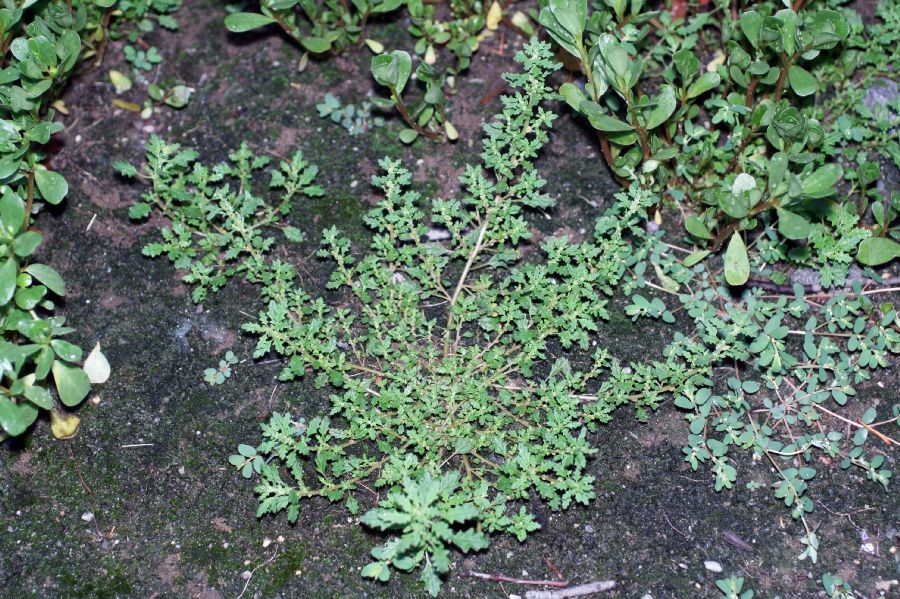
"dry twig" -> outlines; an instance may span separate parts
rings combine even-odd
[[[585,584],[558,590],[542,591],[528,591],[525,595],[525,599],[566,599],[574,597],[578,597],[612,590],[616,588],[616,582],[612,580],[606,581],[597,581]]]

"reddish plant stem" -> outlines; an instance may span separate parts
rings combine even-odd
[[[423,128],[414,121],[397,93],[392,90],[392,95],[397,109],[401,116],[408,125],[420,134],[431,139],[439,139],[443,136],[435,132]]]
[[[775,98],[776,102],[781,100],[783,92],[784,83],[787,77],[789,69],[797,54],[793,54],[789,59],[784,51],[781,55],[782,69],[776,83]]]
[[[746,95],[745,104],[747,108],[751,107],[753,102],[755,90],[758,84],[758,78],[755,76],[753,76],[749,84]]]
[[[490,574],[473,571],[468,571],[467,576],[493,581],[502,582],[507,582],[517,584],[541,586],[547,586],[559,588],[563,588],[568,586],[568,581],[537,580],[523,579],[519,579],[498,574]]]

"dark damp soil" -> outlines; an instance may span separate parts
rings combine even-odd
[[[206,160],[219,160],[246,138],[256,151],[286,154],[298,147],[321,168],[320,181],[329,192],[325,199],[305,203],[294,215],[309,239],[294,257],[309,289],[321,287],[327,271],[312,257],[323,228],[337,224],[357,239],[365,236],[360,217],[374,196],[367,183],[383,155],[402,158],[415,174],[416,185],[427,197],[452,195],[463,164],[477,160],[479,124],[498,108],[499,73],[512,67],[513,38],[486,39],[452,106],[462,141],[454,145],[417,144],[412,150],[396,141],[397,121],[357,138],[317,116],[314,106],[329,89],[344,101],[355,101],[370,89],[365,52],[296,70],[298,50],[275,35],[232,36],[224,30],[219,3],[187,2],[180,16],[182,33],[150,36],[166,56],[160,80],[187,83],[198,90],[184,111],[162,110],[147,120],[111,104],[115,96],[103,73],[120,59],[113,47],[103,71],[81,77],[64,96],[70,112],[54,164],[71,182],[65,209],[37,221],[47,237],[42,259],[60,269],[71,290],[63,309],[83,347],[100,342],[113,367],[113,377],[78,410],[83,425],[74,440],[54,441],[44,420],[30,434],[0,450],[0,594],[4,597],[407,597],[423,595],[414,576],[397,576],[386,586],[364,581],[358,575],[378,537],[362,530],[341,507],[315,501],[306,504],[296,525],[288,525],[284,516],[256,519],[253,489],[226,461],[239,442],[257,443],[259,422],[278,409],[309,417],[324,411],[327,397],[307,384],[277,384],[278,363],[251,360],[253,341],[238,330],[259,307],[256,289],[234,283],[198,307],[170,264],[140,255],[153,227],[129,223],[126,210],[141,190],[115,177],[110,163],[121,159],[137,161],[151,132],[199,149]],[[667,403],[644,425],[625,411],[594,436],[600,452],[591,465],[598,496],[590,505],[555,514],[537,505],[543,528],[524,543],[498,537],[486,553],[457,557],[445,587],[445,597],[505,597],[524,594],[525,587],[463,576],[471,570],[522,578],[553,579],[548,560],[573,584],[612,578],[620,583],[614,597],[718,597],[713,581],[731,574],[743,576],[759,597],[815,597],[823,572],[836,572],[868,597],[897,594],[900,496],[832,467],[812,484],[820,506],[814,514],[823,542],[818,565],[797,561],[799,528],[765,488],[715,493],[709,472],[692,472],[681,456],[687,432],[681,416]],[[534,215],[535,236],[565,233],[580,238],[615,190],[585,132],[569,119],[562,117],[541,165],[560,204],[552,213]],[[627,360],[656,355],[674,331],[670,327],[630,323],[614,302],[613,319],[602,325],[599,341]],[[900,372],[895,364],[860,389],[862,399],[888,406],[900,400]],[[207,386],[201,374],[229,349],[242,359],[225,385]],[[766,469],[741,462],[742,480],[768,483]],[[403,37],[403,23],[385,23],[374,29],[382,41]],[[142,102],[137,88],[120,99]],[[705,561],[717,562],[721,574],[706,568]]]

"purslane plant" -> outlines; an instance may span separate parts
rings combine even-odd
[[[67,196],[68,185],[64,177],[46,167],[44,147],[63,126],[54,120],[55,113],[51,107],[87,50],[80,38],[88,24],[88,11],[84,4],[57,2],[25,2],[24,8],[6,3],[0,10],[0,49],[2,53],[2,76],[0,80],[0,255],[0,321],[3,333],[0,342],[0,376],[4,380],[0,397],[0,438],[22,434],[38,418],[39,409],[54,410],[56,405],[51,388],[66,407],[79,404],[90,391],[90,378],[78,365],[82,358],[82,349],[62,338],[72,332],[62,316],[53,316],[54,304],[52,297],[65,295],[65,283],[51,266],[32,262],[31,258],[42,240],[42,234],[31,229],[32,216],[43,203],[58,204]]]
[[[225,25],[231,32],[244,32],[274,24],[311,54],[340,53],[352,46],[361,44],[366,41],[366,25],[369,19],[395,11],[404,4],[402,0],[314,0],[260,0],[260,13],[236,12],[225,18]]]
[[[384,108],[395,107],[408,127],[400,131],[399,137],[402,142],[408,144],[414,142],[420,135],[432,139],[442,139],[445,135],[448,140],[458,139],[458,132],[446,116],[446,106],[443,88],[443,81],[429,64],[421,62],[415,71],[416,81],[423,83],[426,89],[423,98],[412,107],[408,107],[402,98],[403,92],[409,82],[412,69],[412,59],[406,51],[396,50],[389,53],[384,53],[373,57],[371,64],[371,72],[377,83],[387,88],[390,94],[389,98],[373,96],[372,101],[375,105]]]
[[[456,77],[469,66],[483,36],[492,32],[503,22],[520,34],[531,35],[533,30],[525,14],[517,13],[510,19],[504,17],[505,6],[498,2],[487,4],[477,0],[458,0],[448,3],[449,18],[443,20],[436,17],[434,7],[417,0],[406,3],[399,0],[355,0],[351,2],[332,0],[261,0],[259,13],[235,12],[226,17],[225,24],[230,31],[240,33],[275,24],[308,52],[317,55],[342,52],[365,42],[376,55],[372,61],[372,73],[379,84],[389,89],[390,98],[372,98],[373,103],[382,108],[395,108],[408,126],[399,133],[403,143],[411,143],[419,137],[454,140],[459,136],[447,115],[445,92],[455,92]],[[382,43],[366,37],[366,25],[369,19],[399,10],[407,8],[411,24],[407,30],[417,39],[413,52],[423,58],[415,71],[418,80],[425,85],[425,95],[410,108],[404,102],[402,95],[411,71],[412,59],[407,51],[397,50],[386,53]],[[435,48],[446,48],[454,57],[453,65],[442,65],[440,70]],[[301,59],[301,65],[306,65],[307,53]]]
[[[596,128],[604,156],[614,173],[624,180],[636,180],[659,191],[663,199],[686,205],[696,213],[685,216],[685,227],[699,246],[708,246],[698,260],[727,247],[728,282],[738,286],[748,281],[747,252],[739,232],[763,228],[778,232],[782,260],[820,268],[823,285],[844,284],[855,257],[868,266],[888,262],[897,252],[886,225],[873,230],[861,222],[867,203],[893,205],[871,186],[877,176],[877,165],[861,165],[869,180],[858,205],[837,193],[846,166],[833,156],[826,131],[811,104],[803,100],[821,91],[807,66],[829,60],[827,55],[847,39],[850,29],[842,13],[828,9],[808,8],[798,11],[765,1],[733,21],[719,21],[718,56],[703,68],[696,50],[697,30],[709,26],[709,17],[698,15],[696,26],[680,25],[688,35],[655,34],[649,24],[659,14],[643,11],[645,3],[608,0],[589,14],[586,0],[550,0],[539,16],[542,25],[561,47],[579,61],[587,80],[583,90],[573,82],[560,88],[567,102]]]

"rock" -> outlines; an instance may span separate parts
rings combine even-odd
[[[900,584],[897,579],[891,580],[881,580],[875,583],[875,588],[879,591],[886,592],[890,590],[894,586]]]
[[[92,512],[88,511],[89,512],[86,512],[81,515],[81,519],[86,522],[90,522],[94,520],[94,515]]]
[[[723,572],[723,568],[719,562],[708,560],[704,562],[705,568],[710,571],[715,573],[719,573]]]
[[[877,108],[886,106],[890,102],[896,101],[900,95],[897,82],[886,79],[878,79],[867,89],[863,101],[865,107],[873,111]],[[898,115],[894,110],[888,110],[888,114],[891,119],[896,119]]]

